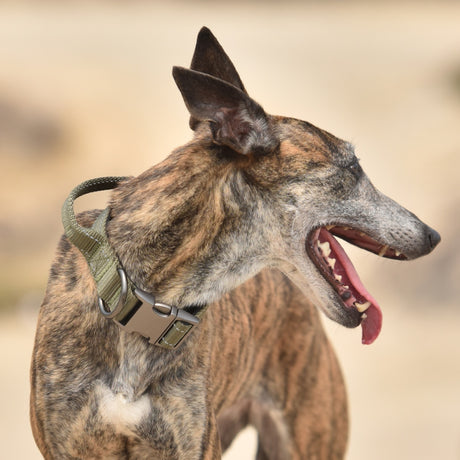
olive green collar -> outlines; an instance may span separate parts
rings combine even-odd
[[[154,296],[136,287],[126,274],[107,238],[106,227],[110,212],[109,208],[104,209],[90,228],[83,227],[77,223],[73,207],[75,199],[88,193],[116,188],[127,177],[104,177],[86,181],[74,188],[64,203],[62,210],[62,220],[66,236],[82,253],[87,262],[96,285],[98,296],[98,308],[104,317],[112,320],[125,331],[138,333],[149,339],[150,343],[166,348],[176,348],[193,327],[198,324],[207,307],[194,307],[195,314],[190,313],[183,309],[157,302]]]

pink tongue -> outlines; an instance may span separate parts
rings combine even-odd
[[[341,275],[344,271],[350,285],[350,290],[360,303],[364,303],[363,300],[372,303],[365,312],[366,316],[361,322],[362,330],[362,344],[372,344],[379,335],[382,325],[382,313],[380,308],[376,301],[367,291],[361,281],[352,263],[345,252],[342,247],[329,231],[322,227],[319,234],[319,239],[321,243],[328,241],[332,252],[330,256],[336,258],[336,264],[333,272]]]

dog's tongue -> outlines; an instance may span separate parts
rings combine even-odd
[[[334,258],[337,260],[334,269],[334,273],[342,276],[342,283],[350,287],[349,291],[354,295],[346,302],[347,306],[351,308],[355,300],[360,303],[371,302],[363,317],[361,324],[362,328],[362,344],[372,344],[379,335],[382,325],[382,313],[380,308],[375,299],[371,296],[362,283],[351,261],[342,247],[329,231],[321,227],[319,238],[321,242],[328,241]]]
[[[380,308],[377,303],[373,302],[369,308],[366,312],[367,318],[363,319],[361,324],[362,328],[362,344],[371,344],[375,341],[379,334],[382,326],[382,313]]]

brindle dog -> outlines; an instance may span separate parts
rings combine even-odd
[[[296,119],[269,115],[248,95],[231,61],[206,27],[199,34],[191,69],[174,68],[173,74],[190,113],[194,139],[139,176],[124,181],[112,192],[107,230],[109,241],[131,281],[163,302],[185,309],[193,305],[210,305],[201,322],[176,350],[168,350],[152,345],[140,334],[126,332],[98,312],[96,287],[83,255],[64,237],[60,243],[39,317],[31,374],[31,417],[34,436],[43,456],[48,459],[218,459],[242,427],[251,424],[258,430],[257,459],[343,459],[347,440],[347,401],[340,368],[318,317],[317,307],[332,319],[347,327],[362,326],[363,343],[372,343],[381,328],[381,309],[363,286],[335,235],[367,250],[392,259],[414,259],[430,252],[440,240],[439,235],[409,212],[376,190],[360,167],[351,145],[314,126]],[[94,210],[78,217],[83,225],[90,226],[99,212]]]

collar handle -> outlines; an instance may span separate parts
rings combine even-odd
[[[77,198],[89,193],[116,188],[127,177],[103,177],[85,181],[73,189],[63,204],[62,213],[62,220],[66,236],[81,252],[85,258],[95,281],[98,294],[108,312],[113,312],[113,316],[120,320],[127,314],[137,301],[133,293],[134,287],[128,279],[128,288],[125,292],[123,303],[120,308],[122,289],[119,273],[120,264],[117,257],[109,243],[106,233],[106,226],[110,212],[109,207],[102,211],[90,228],[83,227],[77,222],[73,208],[74,202]]]

